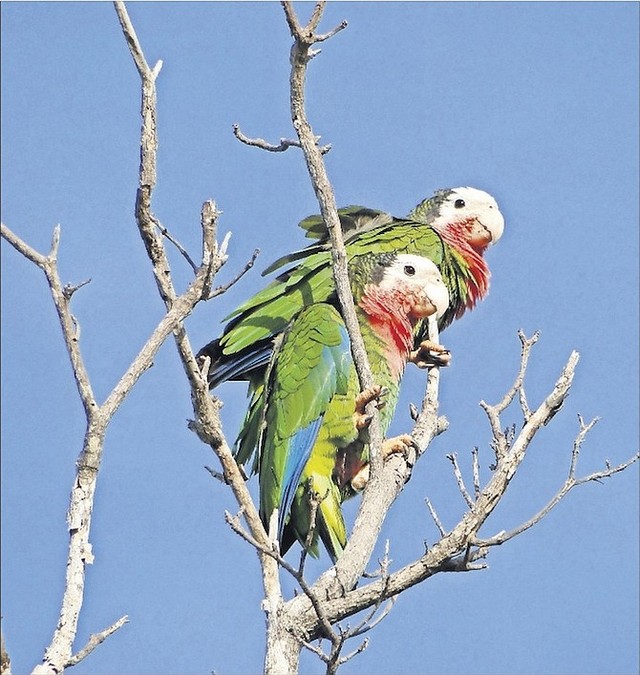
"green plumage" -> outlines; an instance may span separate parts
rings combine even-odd
[[[284,552],[296,538],[316,556],[319,536],[335,561],[346,544],[346,530],[341,511],[341,502],[354,494],[350,481],[368,461],[367,435],[364,427],[356,425],[356,401],[360,388],[350,349],[350,342],[342,317],[329,303],[315,303],[303,309],[291,322],[274,348],[261,397],[264,402],[259,448],[260,513],[266,527],[277,527],[277,536]],[[376,383],[386,390],[380,421],[383,434],[387,430],[396,405],[400,379],[412,342],[412,321],[407,312],[416,302],[411,293],[426,293],[427,282],[436,277],[445,296],[446,291],[435,266],[430,261],[415,256],[369,255],[354,258],[350,266],[350,277],[358,321]],[[309,535],[313,515],[312,495],[317,503],[315,530]],[[388,337],[394,333],[405,337],[397,344]]]
[[[350,488],[344,481],[331,482],[328,466],[342,455],[352,471],[363,458],[364,442],[352,423],[353,400],[358,388],[353,368],[338,356],[349,352],[345,331],[339,313],[332,268],[332,257],[325,224],[320,216],[310,216],[299,224],[313,244],[276,261],[265,273],[290,266],[271,283],[231,314],[222,336],[201,349],[198,356],[210,358],[209,381],[212,388],[229,379],[249,381],[249,408],[233,450],[238,463],[247,464],[257,449],[252,470],[260,470],[262,514],[266,524],[275,507],[284,512],[278,525],[280,538],[287,545],[296,537],[303,542],[308,530],[309,502],[303,487],[308,483],[326,499],[321,501],[318,530],[333,556],[337,555],[344,540],[338,506]],[[358,206],[339,209],[354,297],[359,297],[372,269],[372,259],[387,256],[412,254],[430,260],[439,269],[450,300],[437,315],[441,331],[487,293],[489,273],[482,256],[487,245],[499,240],[505,223],[493,197],[472,187],[439,191],[421,203],[405,218],[397,218],[380,211]],[[294,440],[304,446],[305,434],[318,439],[312,457],[322,471],[308,473],[303,465],[292,468],[287,463],[290,452],[281,450]],[[378,344],[373,339],[367,347],[382,366],[375,380],[385,384],[385,339]],[[416,320],[407,339],[416,347],[427,336],[426,321]],[[395,402],[384,409],[384,424],[389,421]],[[348,417],[343,403],[348,400],[351,410]],[[397,377],[397,357],[391,385]],[[362,326],[363,337],[369,328],[365,322]],[[289,508],[296,518],[288,519]],[[391,397],[398,394],[392,385]]]
[[[303,308],[319,302],[326,302],[337,305],[330,250],[327,243],[278,260],[267,272],[300,258],[300,264],[283,274],[241,306],[230,316],[231,320],[218,344],[218,349],[227,357],[253,351],[259,343],[268,344],[287,327],[290,322]],[[345,230],[348,263],[351,270],[357,269],[372,251],[393,253],[397,251],[424,256],[433,261],[440,270],[451,297],[450,307],[439,322],[442,330],[453,318],[452,308],[466,303],[468,268],[461,257],[444,242],[440,234],[430,225],[414,220],[398,219],[378,211],[356,207],[348,207],[339,211],[341,223]],[[251,375],[249,393],[251,398],[250,407],[235,446],[236,460],[242,464],[248,463],[256,447],[254,429],[263,403],[261,382],[264,378],[264,366]],[[301,222],[304,228],[318,236],[322,234],[319,217],[312,217]],[[416,344],[427,337],[426,323],[416,326]]]
[[[292,494],[291,514],[281,514],[279,536],[289,545],[296,536],[304,543],[310,527],[310,509],[305,490],[309,487],[324,497],[320,506],[319,530],[327,537],[331,551],[336,555],[347,537],[340,512],[341,495],[339,488],[331,479],[334,468],[336,447],[343,447],[355,441],[358,434],[352,419],[355,398],[358,392],[358,380],[352,364],[341,317],[332,306],[322,303],[307,308],[298,316],[285,336],[282,345],[274,354],[276,358],[269,380],[268,402],[265,413],[265,428],[259,468],[261,514],[267,526],[273,510],[283,508],[287,463],[291,456],[296,435],[314,423],[320,426],[313,445],[313,453],[302,469],[299,485],[289,485]],[[312,552],[317,555],[317,535],[311,545]]]

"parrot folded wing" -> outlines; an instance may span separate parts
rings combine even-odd
[[[263,521],[267,527],[274,509],[279,509],[278,536],[281,538],[302,473],[311,455],[326,411],[333,397],[347,393],[352,366],[348,335],[338,312],[332,306],[322,303],[306,308],[293,322],[273,355],[264,395],[264,426],[259,470],[260,478],[260,510]]]

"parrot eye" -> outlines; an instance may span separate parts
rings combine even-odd
[[[405,265],[404,268],[404,273],[408,276],[414,276],[416,271],[414,267],[410,265]]]
[[[457,209],[463,208],[465,205],[465,201],[462,199],[457,199],[454,204],[454,207]]]

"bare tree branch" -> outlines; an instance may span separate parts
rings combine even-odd
[[[177,239],[173,237],[166,227],[165,227],[158,221],[158,227],[162,235],[170,241],[179,252],[185,259],[188,263],[192,269],[195,274],[198,268],[187,251],[180,243]]]
[[[292,122],[301,144],[308,170],[331,241],[334,278],[338,297],[351,342],[353,356],[362,389],[369,388],[374,384],[356,317],[349,281],[346,252],[334,197],[314,134],[305,112],[305,84],[307,63],[316,53],[310,47],[321,38],[326,39],[343,28],[346,23],[320,37],[315,32],[325,4],[318,1],[307,25],[301,26],[290,2],[282,2],[284,11],[294,42],[291,52],[291,70],[290,81]],[[411,467],[420,453],[418,449],[406,460],[392,458],[384,467],[380,451],[382,439],[375,405],[370,405],[366,412],[373,417],[369,428],[371,473],[350,539],[345,550],[334,566],[313,585],[314,594],[322,597],[354,587],[365,569],[378,536],[386,512],[408,478]],[[439,377],[437,367],[429,374],[426,400],[413,436],[422,452],[434,436],[445,428],[445,422],[437,419],[437,393]],[[303,595],[287,604],[290,617],[298,617],[300,609],[295,604],[306,600]],[[268,672],[275,672],[274,662],[268,649],[264,669]],[[336,644],[330,662],[336,664]],[[297,628],[297,621],[292,621],[292,628]]]
[[[531,413],[527,404],[523,385],[530,352],[539,338],[539,330],[528,340],[520,329],[518,335],[522,346],[519,372],[513,385],[506,393],[501,401],[492,407],[481,400],[480,404],[487,414],[493,434],[492,446],[496,455],[497,462],[504,457],[509,450],[510,443],[507,434],[503,432],[500,426],[499,416],[510,404],[517,393],[519,393],[520,402],[525,422],[529,420]]]
[[[101,632],[91,635],[89,640],[85,646],[76,654],[69,659],[66,666],[69,667],[77,664],[85,658],[100,644],[108,637],[129,621],[128,617],[125,615]]]
[[[481,486],[479,468],[478,449],[476,446],[472,451],[472,466],[473,474],[474,494],[474,498],[477,499],[481,492]]]
[[[71,656],[84,594],[84,567],[93,562],[92,548],[89,542],[90,527],[97,477],[102,458],[104,437],[110,420],[142,374],[150,367],[157,352],[164,341],[182,322],[202,297],[205,278],[210,272],[200,274],[182,296],[176,296],[167,313],[114,388],[102,406],[96,402],[80,349],[79,324],[70,310],[70,299],[79,286],[62,285],[59,275],[57,261],[60,238],[59,225],[54,230],[51,251],[45,257],[27,244],[2,223],[1,235],[20,253],[44,271],[58,315],[66,348],[70,358],[73,374],[87,419],[83,448],[77,463],[77,473],[72,491],[67,519],[70,535],[65,587],[58,625],[42,663],[35,668],[34,673],[59,673],[72,659],[75,664],[86,654],[82,649],[75,657]],[[114,631],[108,631],[97,634],[103,638],[91,646],[91,651]],[[222,263],[219,259],[215,265],[209,265],[214,269]]]
[[[252,138],[245,136],[240,129],[238,124],[234,124],[232,128],[234,136],[241,142],[249,146],[255,147],[270,152],[283,152],[292,147],[302,148],[300,141],[291,139],[281,138],[278,145],[272,144],[261,138]],[[332,149],[330,144],[319,148],[322,155],[327,153]],[[317,144],[320,139],[319,135],[315,140]]]
[[[87,421],[84,443],[72,492],[68,516],[70,538],[66,585],[58,625],[42,664],[35,668],[34,673],[57,673],[79,662],[128,621],[126,616],[90,638],[83,648],[72,654],[84,592],[84,567],[94,561],[89,535],[96,483],[107,425],[133,386],[149,367],[162,342],[173,332],[181,362],[191,386],[195,421],[189,426],[216,452],[223,472],[209,471],[229,484],[240,507],[239,517],[226,516],[232,529],[255,548],[261,561],[268,627],[265,669],[268,673],[295,671],[301,645],[319,655],[330,673],[368,647],[366,638],[351,654],[340,656],[346,641],[372,629],[388,614],[398,594],[437,573],[484,569],[475,561],[485,557],[489,548],[506,542],[539,522],[573,487],[612,476],[638,461],[638,455],[618,465],[576,479],[577,462],[582,444],[597,419],[587,424],[579,417],[580,428],[574,442],[567,480],[550,502],[533,517],[513,530],[482,539],[477,534],[504,494],[536,433],[554,417],[569,393],[578,359],[576,351],[570,357],[554,388],[536,410],[529,409],[524,384],[530,352],[539,335],[528,338],[518,331],[522,347],[520,367],[513,385],[495,406],[480,402],[489,420],[497,466],[485,488],[481,486],[477,447],[472,453],[473,496],[467,491],[455,453],[449,455],[458,487],[469,509],[458,524],[447,533],[430,502],[426,502],[442,538],[415,561],[392,573],[387,544],[377,580],[360,585],[387,511],[411,475],[412,467],[433,438],[447,428],[447,420],[438,416],[439,368],[430,369],[421,412],[413,406],[415,448],[406,457],[394,456],[384,466],[380,454],[381,437],[375,404],[371,404],[371,475],[347,549],[335,565],[311,586],[304,578],[305,550],[297,570],[283,559],[266,532],[245,483],[247,478],[235,461],[223,433],[219,415],[220,401],[209,396],[206,372],[197,363],[182,322],[199,302],[226,292],[253,264],[258,251],[231,283],[212,290],[214,276],[226,260],[227,236],[219,247],[216,238],[219,213],[213,201],[204,202],[201,215],[202,251],[199,265],[159,221],[152,210],[152,195],[156,184],[157,128],[156,83],[163,61],[150,68],[123,2],[115,1],[115,9],[142,83],[141,157],[135,215],[140,234],[150,259],[158,290],[167,312],[102,406],[96,403],[80,349],[80,325],[69,309],[73,294],[87,283],[61,285],[57,264],[61,228],[55,227],[49,255],[40,254],[2,224],[2,235],[20,254],[44,271],[51,291]],[[326,2],[316,2],[307,25],[300,25],[291,2],[281,2],[294,42],[291,53],[291,116],[299,141],[281,139],[279,146],[244,136],[236,124],[233,131],[240,142],[278,153],[292,146],[301,147],[331,241],[335,284],[351,340],[354,359],[363,390],[374,384],[353,306],[344,242],[334,197],[322,158],[331,146],[320,147],[305,113],[305,84],[307,63],[320,52],[311,47],[332,37],[347,26],[345,21],[326,33],[317,33]],[[192,267],[195,276],[185,292],[179,295],[174,286],[164,240],[169,240]],[[525,424],[517,435],[514,426],[503,429],[500,416],[517,395]],[[283,567],[297,582],[304,593],[285,604],[282,598],[278,567]],[[368,608],[369,612],[353,629],[336,623]],[[332,645],[329,654],[310,643],[314,638],[328,639]],[[10,673],[10,663],[2,640],[2,673]],[[314,534],[312,525],[307,544]]]
[[[446,536],[447,533],[436,511],[431,502],[428,498],[425,498],[425,502],[427,507],[434,522],[439,532],[442,537]]]
[[[265,595],[263,607],[268,617],[278,617],[283,603],[278,572],[278,561],[265,552],[269,547],[269,540],[242,474],[223,435],[219,414],[220,402],[209,395],[207,380],[199,367],[183,326],[181,325],[173,332],[181,361],[191,387],[195,419],[192,426],[202,441],[210,445],[221,463],[225,480],[230,486],[247,524],[252,538],[259,544],[259,552]],[[140,179],[136,203],[136,218],[141,236],[152,264],[158,290],[167,307],[171,307],[175,299],[175,292],[171,278],[169,264],[157,230],[157,221],[151,207],[151,197],[156,178],[156,151],[157,145],[155,80],[160,67],[149,69],[123,3],[116,2],[115,7],[141,79],[142,91],[142,114]],[[210,296],[211,279],[224,261],[219,257],[215,240],[215,218],[208,218],[203,211],[203,262],[196,276],[202,275],[204,297]],[[294,643],[296,639],[281,632],[272,633],[267,636],[268,644],[276,641]],[[291,664],[285,660],[275,663],[275,669],[280,672],[291,670]]]
[[[63,286],[58,273],[57,259],[60,237],[59,226],[54,231],[52,250],[46,257],[27,245],[3,223],[2,235],[17,250],[43,270],[47,279],[59,319],[79,394],[84,406],[87,423],[83,448],[80,456],[67,519],[70,535],[65,587],[58,625],[51,643],[46,652],[43,663],[35,668],[35,673],[58,673],[69,663],[84,593],[84,567],[94,562],[89,537],[97,477],[102,458],[104,438],[108,424],[122,402],[140,377],[150,366],[156,353],[166,338],[192,310],[202,295],[202,279],[195,280],[184,294],[176,298],[168,312],[101,407],[96,402],[80,349],[79,336],[79,325],[71,313],[69,285]],[[75,658],[77,663],[84,652],[80,651]]]
[[[585,425],[581,416],[578,415],[580,430],[574,441],[569,470],[567,478],[561,488],[543,508],[527,521],[507,532],[503,531],[489,538],[473,538],[473,544],[480,547],[498,546],[510,540],[529,529],[541,521],[574,487],[589,482],[598,482],[624,470],[640,459],[640,452],[628,460],[614,467],[609,466],[604,470],[592,473],[581,478],[576,478],[575,473],[580,449],[588,433],[599,420],[595,417],[589,424]]]
[[[456,453],[451,453],[446,456],[452,464],[455,478],[460,492],[469,508],[473,508],[474,502],[467,490],[462,475],[460,468],[458,464]]]
[[[95,412],[97,406],[86,367],[80,351],[76,322],[69,309],[69,300],[58,272],[57,259],[60,237],[60,225],[54,228],[51,251],[47,256],[41,254],[27,244],[3,223],[1,227],[1,235],[6,240],[19,252],[43,271],[46,277],[56,309],[67,351],[70,359],[75,381],[87,418],[91,419]]]
[[[355,588],[344,583],[343,591],[339,593],[322,578],[314,587],[316,594],[319,588],[327,589],[327,601],[325,609],[331,621],[337,621],[379,601],[381,597],[391,597],[441,571],[457,571],[476,568],[470,564],[480,556],[484,555],[484,551],[469,552],[468,547],[473,544],[475,534],[490,515],[504,493],[518,467],[524,458],[526,450],[538,431],[548,422],[569,392],[578,360],[578,355],[575,351],[570,357],[553,390],[532,414],[514,441],[509,453],[501,458],[490,480],[470,509],[456,526],[419,559],[390,575],[386,582],[377,581]],[[305,598],[297,598],[290,602],[299,604],[297,616],[312,619],[308,611],[303,609]],[[313,637],[313,621],[309,625],[309,637]],[[344,588],[354,588],[345,593]],[[384,468],[385,473],[391,461]]]
[[[207,299],[212,299],[228,291],[233,286],[253,267],[260,252],[260,249],[255,249],[249,261],[245,265],[243,269],[229,282],[212,290],[208,295]]]
[[[185,293],[177,295],[170,278],[170,269],[161,238],[163,232],[175,245],[176,241],[157,221],[150,209],[150,198],[156,175],[156,105],[155,82],[160,70],[161,61],[152,70],[148,67],[123,3],[115,2],[115,8],[143,83],[140,181],[136,209],[139,228],[153,266],[159,290],[168,312],[102,406],[96,403],[80,350],[79,339],[79,325],[70,310],[70,298],[81,285],[62,284],[56,267],[61,228],[55,227],[50,254],[44,256],[28,245],[3,224],[2,236],[20,253],[43,270],[47,279],[58,314],[78,391],[84,407],[87,423],[83,448],[78,462],[68,515],[70,538],[65,587],[59,621],[42,663],[34,669],[34,673],[60,673],[67,665],[75,665],[105,639],[126,622],[126,617],[104,631],[93,635],[86,646],[76,654],[72,654],[84,592],[84,567],[94,561],[89,536],[97,477],[102,458],[105,433],[111,418],[144,371],[148,369],[158,349],[171,332],[175,334],[191,383],[196,382],[202,392],[207,392],[206,380],[201,375],[181,324],[197,303],[209,296],[213,277],[226,259],[226,240],[219,249],[215,239],[218,213],[213,202],[205,202],[202,215],[203,247],[201,265],[195,269],[197,274]],[[214,436],[226,460],[225,473],[235,479],[236,492],[249,503],[250,523],[259,533],[264,531],[245,487],[219,428],[218,410],[207,395],[205,422],[217,421],[216,434],[210,433],[206,423],[201,424],[202,433],[210,438]]]
[[[262,543],[258,542],[253,536],[244,530],[237,516],[232,516],[229,512],[225,512],[225,520],[229,524],[233,531],[250,544],[259,552],[273,559],[294,578],[310,601],[314,608],[322,630],[322,637],[335,641],[338,637],[324,613],[322,603],[307,583],[302,572],[297,570],[286,561],[279,553],[276,546],[266,546]]]

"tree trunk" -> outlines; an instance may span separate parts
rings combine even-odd
[[[278,601],[277,607],[267,608],[267,623],[266,650],[264,666],[264,675],[285,675],[298,673],[301,644],[288,625],[288,617],[284,609],[282,601]]]

